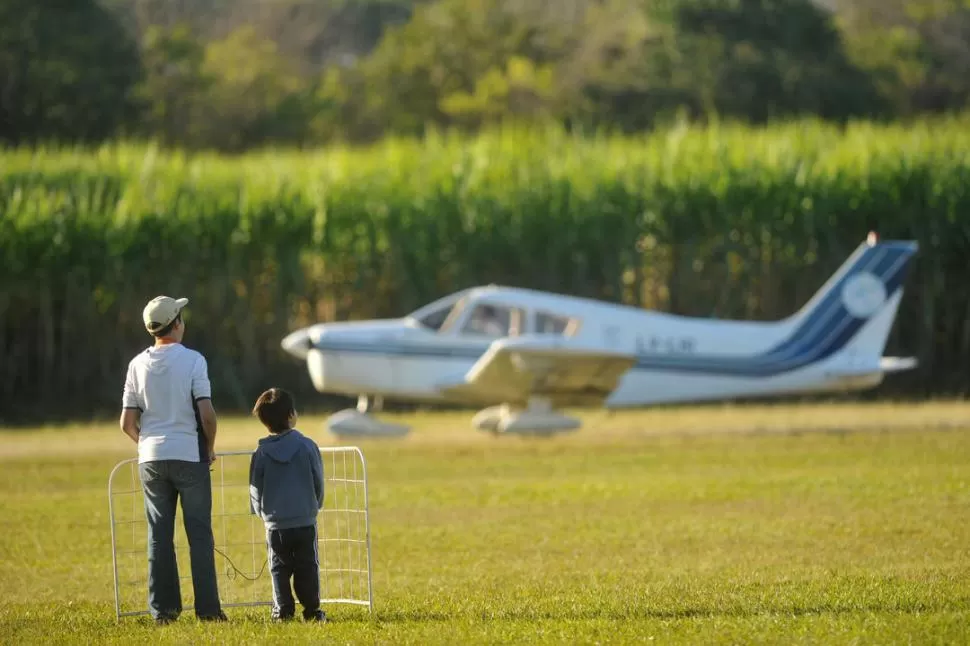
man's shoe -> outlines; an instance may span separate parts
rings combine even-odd
[[[325,612],[322,610],[318,610],[307,615],[304,615],[304,620],[308,622],[320,622],[324,623],[328,621]]]
[[[166,625],[173,622],[177,620],[177,615],[162,614],[154,618],[155,625]]]

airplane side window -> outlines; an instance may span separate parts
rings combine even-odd
[[[535,320],[536,322],[536,328],[535,332],[539,334],[548,334],[563,335],[567,333],[567,328],[571,333],[578,326],[569,324],[576,323],[567,317],[558,316],[537,311]]]
[[[483,304],[476,307],[461,332],[468,334],[496,337],[508,336],[511,325],[511,309],[487,304]]]

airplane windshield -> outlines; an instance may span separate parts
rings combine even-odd
[[[435,331],[439,330],[446,320],[454,307],[452,303],[441,308],[433,310],[414,319],[423,326]]]
[[[439,332],[444,333],[456,332],[461,336],[497,338],[507,336],[517,336],[526,332],[527,323],[525,310],[520,308],[484,302],[469,302],[462,300],[456,306]]]
[[[466,306],[466,299],[462,298],[450,309],[444,322],[438,329],[439,333],[449,333],[456,324],[456,321],[460,319]]]
[[[406,318],[411,321],[432,331],[441,332],[448,327],[448,321],[460,313],[463,307],[464,292],[459,292],[430,303],[410,313]]]

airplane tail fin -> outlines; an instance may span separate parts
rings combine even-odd
[[[859,245],[853,252],[804,305],[788,319],[796,324],[830,302],[834,298],[840,298],[839,292],[844,289],[847,281],[860,274],[872,275],[882,283],[887,299],[902,284],[907,275],[911,259],[918,250],[918,243],[914,241],[878,241],[874,233],[870,233],[866,241]]]
[[[915,363],[913,359],[883,358],[882,354],[895,319],[903,292],[903,284],[919,245],[914,241],[878,241],[873,233],[860,245],[809,301],[786,322],[794,331],[791,337],[793,344],[814,347],[821,358],[837,355],[850,356],[877,371],[893,371],[911,368]]]

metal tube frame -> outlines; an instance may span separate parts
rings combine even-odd
[[[321,603],[336,603],[367,606],[370,613],[373,614],[373,591],[370,525],[368,493],[367,467],[364,455],[360,448],[355,446],[344,446],[340,447],[320,447],[319,452],[333,454],[351,451],[356,453],[361,460],[364,497],[363,510],[364,514],[367,563],[367,580],[368,596],[367,600],[339,598],[321,599]],[[112,562],[116,620],[120,620],[123,616],[134,616],[150,614],[148,610],[121,612],[114,509],[113,482],[115,475],[121,467],[137,462],[137,457],[122,460],[114,466],[108,478],[108,491],[109,513],[111,528]],[[271,606],[273,601],[261,601],[259,602],[238,602],[223,604],[223,607],[246,607]],[[217,457],[241,455],[252,455],[255,451],[232,451],[217,453]]]

